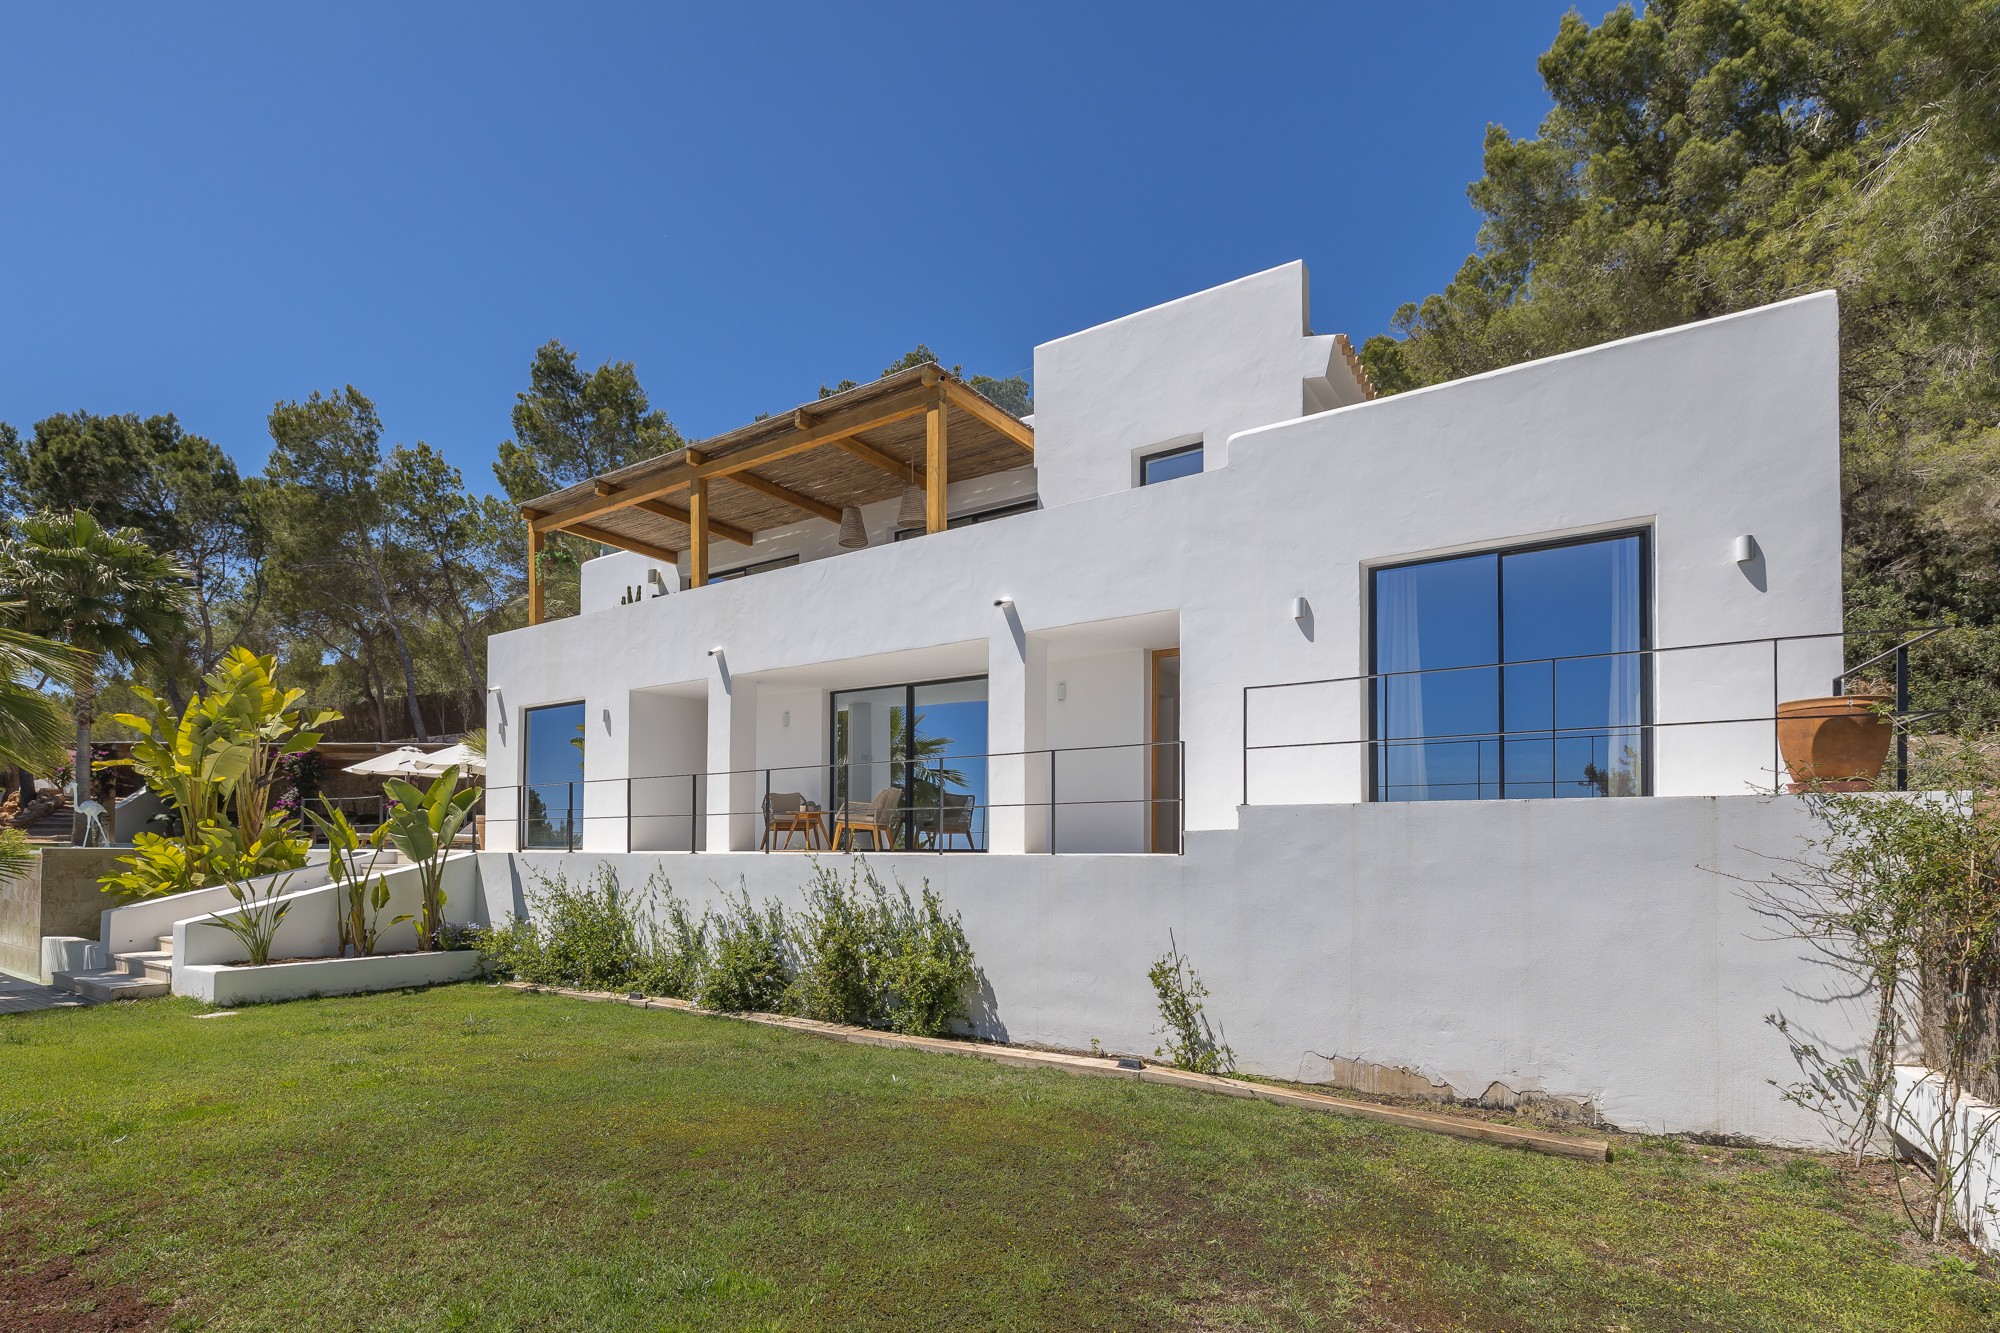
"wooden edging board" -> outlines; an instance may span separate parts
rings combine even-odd
[[[910,1036],[780,1015],[710,1011],[686,1001],[502,981],[501,987],[591,1001],[624,1003],[634,1007],[668,1009],[704,1016],[735,1019],[858,1044],[979,1058],[1019,1068],[1045,1068],[1086,1075],[1134,1080],[1373,1120],[1431,1132],[1591,1162],[1607,1162],[1611,1146],[1604,1140],[1567,1136],[1477,1119],[1408,1109],[1146,1064],[1135,1068],[1111,1058],[1078,1055],[991,1043]]]

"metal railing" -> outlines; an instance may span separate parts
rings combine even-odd
[[[1247,686],[1242,691],[1242,804],[1254,804],[1252,760],[1260,754],[1365,747],[1367,766],[1359,794],[1347,800],[1396,800],[1401,789],[1472,788],[1476,797],[1511,795],[1510,788],[1546,787],[1549,791],[1518,794],[1555,795],[1566,786],[1583,796],[1651,795],[1660,766],[1658,741],[1699,728],[1769,727],[1770,780],[1774,786],[1785,771],[1777,726],[1788,674],[1797,686],[1811,680],[1804,667],[1787,674],[1780,663],[1785,645],[1830,645],[1843,656],[1847,639],[1899,637],[1893,646],[1831,676],[1830,694],[1842,694],[1848,682],[1891,660],[1894,676],[1895,787],[1907,789],[1910,726],[1938,715],[1911,708],[1910,649],[1953,627],[1924,626],[1890,631],[1775,636],[1343,676]],[[1404,681],[1413,686],[1470,673],[1491,673],[1496,687],[1493,728],[1440,733],[1384,734],[1387,697]],[[1698,696],[1707,688],[1728,694],[1730,681],[1704,678],[1697,667],[1680,672],[1676,656],[1769,648],[1769,709],[1736,710],[1712,717],[1655,716],[1664,682],[1678,695]],[[1279,691],[1351,687],[1359,705],[1321,711],[1341,714],[1365,734],[1324,739],[1260,742],[1254,738],[1253,703]],[[1632,663],[1631,715],[1566,722],[1561,686],[1564,665]],[[1395,756],[1411,747],[1471,747],[1473,777],[1441,781],[1395,782]],[[1546,725],[1511,725],[1508,676],[1538,670],[1547,671]],[[1508,746],[1550,746],[1548,778],[1508,779]],[[1565,743],[1576,749],[1587,741],[1591,752],[1583,768],[1567,779],[1554,764],[1555,747]],[[1697,755],[1681,754],[1675,761],[1698,767]],[[1614,758],[1610,746],[1623,743],[1629,755]],[[1494,747],[1493,777],[1488,779],[1488,746]],[[1597,745],[1605,746],[1605,763],[1597,763]],[[1673,712],[1681,711],[1685,701],[1675,697]],[[1592,683],[1602,697],[1603,683]]]
[[[488,787],[490,834],[497,823],[513,820],[521,850],[582,850],[589,830],[618,826],[611,843],[628,851],[708,852],[708,828],[726,821],[732,841],[754,841],[756,851],[855,849],[942,854],[989,851],[995,816],[1020,812],[1021,843],[1039,853],[1110,852],[1181,854],[1185,851],[1185,750],[1182,741],[1167,741],[807,764]],[[996,801],[991,796],[996,767],[1023,799]],[[788,798],[774,815],[772,796],[802,796],[807,804],[791,814]],[[875,804],[891,788],[897,797]]]

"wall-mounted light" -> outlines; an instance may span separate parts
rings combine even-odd
[[[1304,620],[1309,613],[1307,601],[1303,596],[1295,596],[1291,602],[1291,615],[1294,620]]]
[[[1056,698],[1058,702],[1062,702],[1066,701],[1066,681],[1058,681],[1056,688]]]
[[[791,721],[791,713],[788,708],[781,713],[781,727],[785,728],[789,728]]]
[[[1004,608],[1013,606],[1013,600],[1009,597],[1002,597],[995,600],[993,604],[995,608]]]
[[[715,657],[721,655],[723,651],[722,647],[718,646],[710,649],[707,655],[711,657]]]
[[[1735,563],[1744,564],[1756,559],[1758,550],[1755,538],[1748,533],[1736,537],[1733,544],[1733,558]]]

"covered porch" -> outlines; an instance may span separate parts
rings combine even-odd
[[[1177,616],[1163,613],[1028,634],[1021,642],[976,640],[805,666],[738,674],[718,651],[710,678],[631,688],[622,699],[542,706],[525,713],[526,774],[515,798],[494,789],[494,821],[511,823],[521,849],[684,852],[1045,853],[1180,853],[1183,833]]]
[[[927,363],[537,498],[521,509],[527,522],[530,624],[546,617],[541,558],[549,534],[561,532],[678,565],[685,553],[687,586],[700,588],[711,582],[713,549],[722,542],[747,551],[763,534],[806,524],[836,527],[842,548],[869,544],[859,516],[861,507],[902,498],[901,527],[934,534],[949,526],[949,485],[1027,467],[1033,461],[1033,429],[934,364]]]

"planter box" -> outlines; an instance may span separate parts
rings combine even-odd
[[[468,980],[481,974],[481,958],[475,950],[461,950],[351,958],[334,958],[270,964],[262,967],[242,965],[185,965],[175,968],[174,992],[224,1007],[307,997],[382,991]]]

